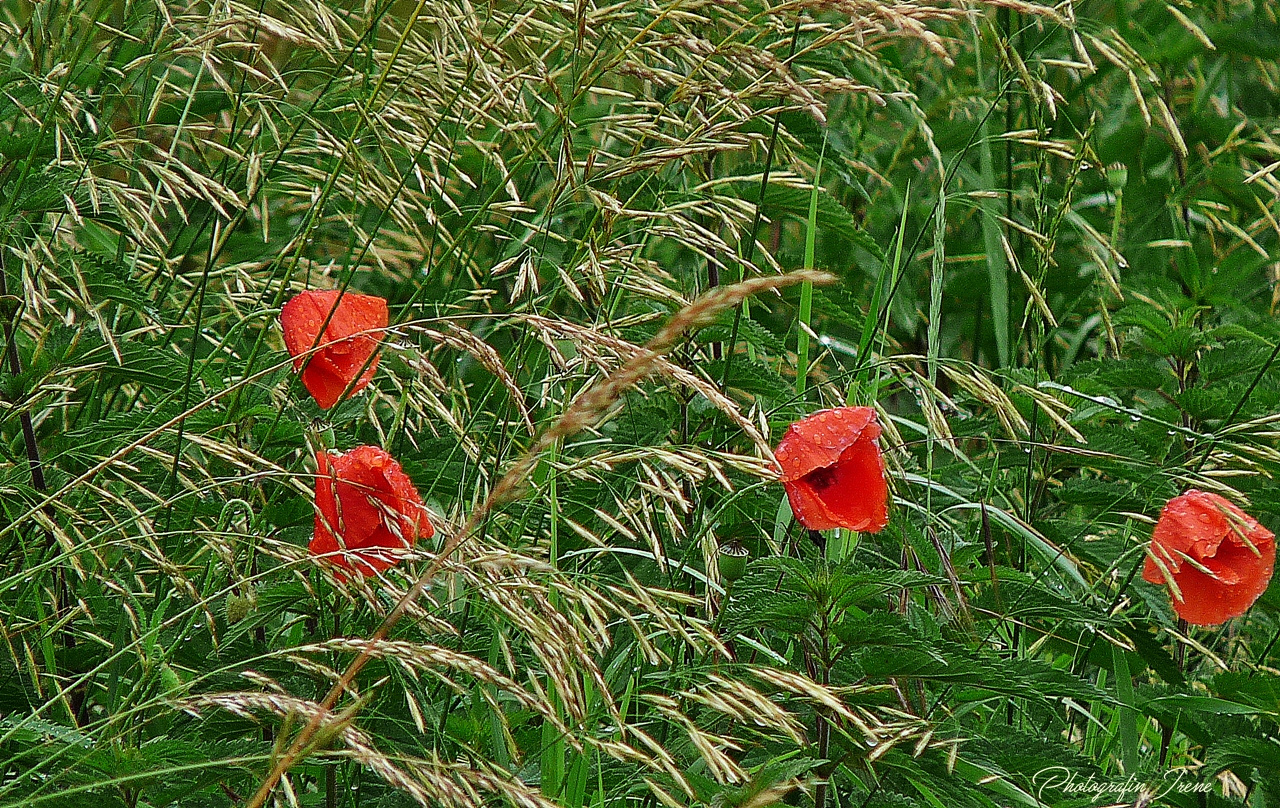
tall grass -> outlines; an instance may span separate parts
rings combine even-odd
[[[26,0],[0,4],[0,438],[0,805],[343,805],[1087,805],[1042,773],[1162,782],[1171,768],[1214,786],[1216,805],[1280,800],[1273,651],[1279,634],[1274,593],[1222,629],[1188,629],[1137,571],[1162,502],[1189,486],[1220,492],[1275,525],[1277,269],[1276,12],[1268,5],[1077,4],[820,1],[282,3]],[[896,506],[888,530],[815,548],[786,508],[769,447],[803,413],[847,402],[878,407]],[[408,562],[370,579],[343,579],[310,556],[316,446],[377,444],[399,458],[428,504],[437,533]],[[317,410],[294,375],[276,323],[282,302],[305,288],[349,288],[389,299],[393,320],[374,385],[328,412]],[[747,577],[726,589],[715,560],[729,539],[752,551]]]

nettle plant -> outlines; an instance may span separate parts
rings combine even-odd
[[[1265,805],[1280,801],[1274,562],[1280,350],[1274,256],[1280,237],[1274,3],[1109,3],[622,0],[618,2],[52,2],[0,6],[0,806],[697,806],[1097,806],[1056,774],[1157,786],[1174,770],[1214,792],[1160,794],[1174,806]]]

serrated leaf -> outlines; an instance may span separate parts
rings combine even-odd
[[[726,386],[749,394],[763,396],[775,401],[787,400],[791,394],[791,388],[779,374],[767,365],[744,357],[735,357],[731,365],[729,377],[726,381]],[[725,360],[714,360],[705,364],[706,372],[711,379],[716,380],[723,378]]]

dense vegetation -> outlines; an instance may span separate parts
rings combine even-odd
[[[519,806],[1094,806],[1148,798],[1073,790],[1069,783],[1151,783],[1153,804],[1261,806],[1280,803],[1280,596],[1273,586],[1246,615],[1209,629],[1178,622],[1167,591],[1139,574],[1163,503],[1190,487],[1222,494],[1265,524],[1279,528],[1280,290],[1280,19],[1269,1],[1069,0],[1053,7],[1015,0],[368,0],[364,1],[6,0],[0,3],[0,633],[0,806]],[[792,519],[770,452],[790,422],[844,403],[877,408],[894,507],[886,530],[815,540]],[[345,578],[311,556],[317,450],[368,444],[397,457],[429,508],[436,535],[382,576]],[[303,289],[350,289],[388,299],[392,321],[372,385],[325,412],[303,390],[280,336],[280,306]],[[727,586],[716,559],[730,540],[751,551],[745,577]],[[1213,793],[1169,791],[1170,772]]]

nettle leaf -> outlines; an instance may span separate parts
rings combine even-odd
[[[1002,618],[1062,620],[1093,625],[1113,622],[1094,604],[1072,600],[1066,590],[1054,591],[1049,584],[1006,567],[996,567],[998,581],[992,584],[987,570],[973,570],[970,580],[983,587],[970,599],[970,608],[980,613],[998,615]]]
[[[1211,691],[1225,699],[1254,706],[1260,709],[1280,716],[1280,683],[1273,677],[1233,672],[1225,672],[1213,677]]]
[[[761,396],[774,401],[782,401],[788,399],[792,394],[791,386],[775,370],[763,363],[743,356],[733,358],[726,386],[749,394]],[[714,360],[705,364],[706,373],[712,380],[718,380],[723,377],[726,360]]]
[[[1171,606],[1169,595],[1165,587],[1151,584],[1142,579],[1139,574],[1132,582],[1129,590],[1136,595],[1156,617],[1159,624],[1171,626],[1176,624],[1178,619]]]
[[[1225,419],[1234,407],[1234,401],[1225,394],[1229,392],[1229,387],[1219,386],[1212,388],[1195,387],[1174,395],[1174,399],[1186,414],[1200,422],[1204,422]]]
[[[1180,694],[1158,696],[1147,701],[1141,706],[1153,715],[1169,715],[1172,711],[1177,713],[1186,712],[1195,712],[1219,715],[1254,715],[1264,711],[1257,707],[1211,696]]]
[[[163,348],[143,342],[125,341],[117,346],[120,352],[120,362],[116,362],[114,355],[107,351],[104,367],[99,371],[103,377],[117,384],[135,383],[167,393],[181,389],[186,384],[188,371],[188,358],[171,348]],[[221,386],[221,381],[211,367],[203,373],[198,373],[191,378],[194,385],[202,380],[216,389]],[[197,360],[195,367],[198,371],[202,363]]]
[[[34,173],[26,179],[21,188],[17,188],[16,179],[0,187],[0,196],[12,195],[12,206],[15,211],[31,215],[38,215],[53,212],[62,212],[66,210],[64,196],[71,194],[75,190],[80,173],[70,168],[49,168],[39,173]]]
[[[913,589],[931,586],[943,586],[949,584],[946,578],[914,570],[888,569],[874,569],[855,572],[839,572],[833,576],[830,585],[831,599],[840,607],[848,607],[886,594],[898,592],[905,589]]]
[[[920,808],[924,804],[912,797],[886,788],[881,788],[866,799],[858,801],[858,805],[866,806],[866,808]]]
[[[150,303],[139,293],[140,286],[127,267],[114,259],[97,253],[77,252],[67,257],[62,267],[63,274],[72,276],[67,281],[75,287],[77,274],[83,283],[89,298],[88,302],[91,306],[98,302],[112,301],[121,304],[124,308],[139,312],[151,313]]]
[[[1145,359],[1106,359],[1077,363],[1071,370],[1069,378],[1089,378],[1102,385],[1102,391],[1104,395],[1116,396],[1120,391],[1132,389],[1145,390],[1158,390],[1175,379],[1168,367]],[[1077,406],[1081,406],[1084,402],[1077,402]]]
[[[1211,333],[1188,325],[1178,325],[1159,337],[1152,335],[1145,341],[1148,348],[1154,353],[1185,361],[1193,360],[1199,350],[1216,344]]]
[[[176,416],[180,412],[176,403],[153,407],[142,407],[112,414],[79,428],[62,434],[60,444],[64,446],[69,454],[82,456],[87,459],[94,459],[140,439],[148,432]]]
[[[1165,314],[1147,303],[1134,303],[1121,308],[1113,314],[1112,320],[1115,327],[1131,327],[1139,330],[1149,338],[1163,339],[1172,331],[1173,325]]]
[[[1261,369],[1271,351],[1271,347],[1257,340],[1227,340],[1219,347],[1204,354],[1199,358],[1198,364],[1201,380],[1206,383],[1224,380],[1240,374],[1248,373],[1250,377]],[[1279,372],[1280,368],[1272,368]]]
[[[964,759],[974,763],[985,763],[988,767],[1009,774],[1021,775],[1015,781],[1035,785],[1037,776],[1050,766],[1066,775],[1069,771],[1084,777],[1097,770],[1090,760],[1062,742],[1059,736],[1038,733],[1007,726],[1002,732],[983,735],[966,742],[963,747]],[[1058,789],[1046,789],[1045,796],[1060,793]],[[1062,804],[1055,801],[1054,806]]]
[[[29,745],[34,745],[49,740],[59,741],[70,746],[78,746],[89,750],[93,745],[93,738],[72,727],[33,717],[12,715],[0,720],[0,729],[13,740]]]
[[[813,305],[814,311],[825,317],[835,321],[856,331],[861,331],[865,322],[865,302],[855,298],[843,285],[831,287],[815,289]]]
[[[1135,466],[1144,467],[1150,459],[1150,454],[1129,429],[1117,429],[1113,424],[1082,424],[1077,427],[1085,437],[1089,450],[1115,456],[1111,458],[1091,456],[1088,463],[1101,471],[1113,472],[1118,476],[1127,476]]]
[[[631,395],[622,411],[602,427],[602,433],[609,435],[619,442],[639,446],[651,445],[661,442],[671,434],[677,421],[677,414],[668,404],[667,400],[643,399]]]
[[[1143,511],[1148,505],[1148,499],[1141,495],[1133,484],[1112,482],[1105,480],[1076,477],[1065,481],[1058,491],[1058,498],[1064,503],[1084,506],[1096,512]]]
[[[816,611],[816,604],[807,599],[797,597],[794,593],[773,592],[758,589],[752,592],[736,592],[725,610],[725,628],[734,633],[742,633],[751,629],[766,629],[793,635],[801,633],[809,623]],[[739,582],[739,590],[743,582]]]
[[[1269,347],[1266,340],[1258,334],[1238,323],[1228,323],[1210,328],[1204,331],[1205,338],[1217,341],[1226,341],[1252,343],[1260,348]]]
[[[1215,773],[1230,769],[1247,771],[1255,767],[1273,776],[1280,773],[1280,745],[1271,739],[1248,737],[1227,737],[1213,744],[1209,749],[1205,759],[1205,767]]]
[[[1111,629],[1125,638],[1133,645],[1139,658],[1166,683],[1178,686],[1185,684],[1185,676],[1167,648],[1159,642],[1144,625],[1123,624]],[[1104,665],[1113,670],[1112,654],[1108,650],[1105,654],[1106,661]],[[1136,666],[1131,662],[1130,670],[1136,670]]]
[[[1005,659],[975,652],[956,643],[933,639],[931,648],[868,648],[857,651],[850,658],[851,675],[854,679],[864,676],[880,679],[909,676],[938,682],[965,685],[971,689],[1048,700],[1065,696],[1085,700],[1111,700],[1109,696],[1091,683],[1034,659]]]
[[[902,616],[890,613],[878,612],[869,615],[861,616],[847,616],[833,626],[833,630],[838,639],[847,646],[863,647],[878,646],[897,648],[912,648],[932,654],[928,645],[932,640],[919,635]],[[940,661],[942,656],[936,656]]]
[[[820,233],[827,235],[835,235],[866,251],[883,264],[883,252],[879,245],[857,222],[849,211],[835,199],[825,187],[820,187],[816,215]],[[786,217],[807,221],[809,216],[811,189],[771,181],[765,193],[763,208],[766,216],[774,220]],[[729,178],[721,187],[742,198],[754,201],[758,196],[760,184],[758,178],[748,177]]]
[[[744,316],[737,319],[737,336],[739,340],[757,349],[780,353],[786,350],[783,341],[771,331],[753,318]],[[734,313],[722,313],[716,322],[700,330],[697,335],[698,341],[703,344],[718,342],[727,342],[733,335]]]

